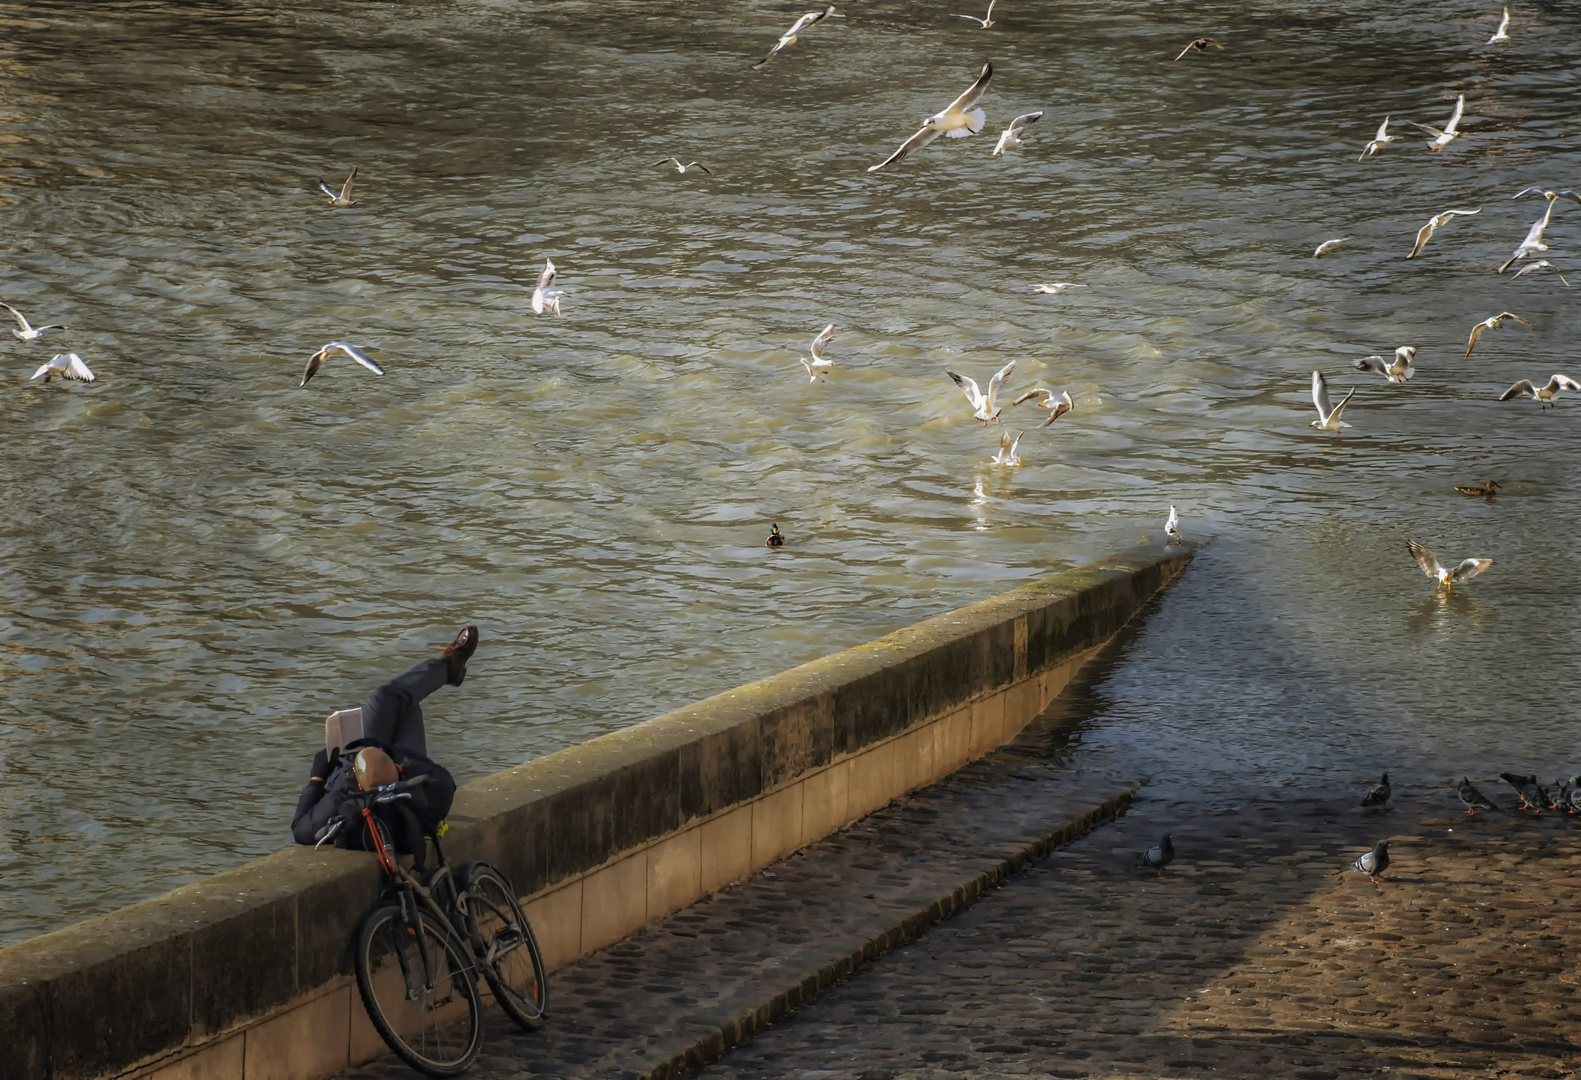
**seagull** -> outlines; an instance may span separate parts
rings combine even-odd
[[[33,328],[21,312],[7,304],[0,302],[0,307],[4,307],[14,317],[18,324],[18,328],[11,331],[16,338],[23,342],[31,342],[49,330],[64,330],[69,328],[62,325],[54,324]]]
[[[822,12],[807,12],[798,19],[789,30],[783,34],[767,55],[752,66],[757,67],[765,63],[779,51],[797,40],[799,33],[817,22],[829,17],[845,17],[835,14],[835,7],[831,4]]]
[[[1507,401],[1520,396],[1529,396],[1538,401],[1544,410],[1550,405],[1562,390],[1581,390],[1581,384],[1569,377],[1562,374],[1554,374],[1546,385],[1537,388],[1530,380],[1522,380],[1513,385],[1500,396],[1499,401]]]
[[[1392,117],[1386,116],[1385,120],[1381,123],[1372,140],[1367,143],[1358,161],[1374,154],[1396,140],[1398,136],[1388,135],[1387,130]]]
[[[1007,429],[1002,435],[999,449],[991,460],[995,464],[1010,466],[1016,466],[1022,463],[1018,455],[1019,443],[1025,431],[1018,432],[1013,442]]]
[[[324,346],[311,357],[308,361],[299,387],[305,386],[308,382],[319,370],[332,352],[341,351],[375,374],[383,375],[384,371],[358,348],[348,343],[340,342],[332,342]]]
[[[1048,426],[1063,415],[1073,410],[1073,401],[1067,390],[1057,395],[1047,388],[1038,387],[1030,390],[1015,399],[1011,405],[1018,405],[1038,395],[1043,395],[1043,399],[1037,403],[1039,408],[1051,410],[1048,418],[1042,426]]]
[[[1471,496],[1478,496],[1485,497],[1491,500],[1497,491],[1501,489],[1501,485],[1492,480],[1488,480],[1480,487],[1455,485],[1454,489],[1459,493]]]
[[[1370,371],[1384,375],[1390,383],[1399,384],[1409,381],[1414,373],[1413,361],[1417,350],[1413,347],[1398,347],[1395,351],[1395,359],[1391,362],[1386,362],[1382,356],[1370,356],[1356,361],[1356,369],[1363,371]]]
[[[956,17],[970,20],[979,23],[982,29],[990,28],[994,24],[992,18],[993,7],[996,0],[991,0],[985,18],[979,18],[975,16],[967,15],[952,14],[952,17]]]
[[[1026,125],[1037,122],[1043,115],[1043,110],[1018,116],[1014,119],[1001,135],[991,156],[999,156],[1008,148],[1022,147],[1024,141],[1018,137]]]
[[[1340,416],[1344,408],[1355,392],[1353,387],[1338,406],[1331,406],[1326,381],[1319,372],[1314,371],[1312,381],[1312,396],[1319,415],[1319,420],[1311,422],[1311,426],[1325,430],[1335,430],[1337,441],[1341,440],[1342,429],[1351,425],[1341,421]]]
[[[1504,42],[1511,40],[1507,32],[1510,20],[1510,16],[1508,6],[1503,9],[1502,20],[1495,34],[1490,37],[1486,43],[1489,44]]]
[[[1346,242],[1351,238],[1347,237],[1328,240],[1322,243],[1314,250],[1313,255],[1314,258],[1320,257],[1328,251]]]
[[[1529,264],[1523,267],[1512,276],[1512,280],[1525,274],[1545,268],[1554,269],[1563,283],[1568,287],[1569,282],[1553,263],[1544,259]]]
[[[1464,106],[1464,94],[1458,96],[1456,106],[1449,121],[1442,129],[1428,125],[1420,124],[1413,121],[1408,122],[1415,126],[1436,136],[1428,145],[1432,152],[1438,153],[1459,135],[1457,128],[1462,117]]]
[[[822,352],[834,335],[835,324],[829,324],[811,343],[810,350],[812,359],[799,361],[809,373],[809,383],[818,380],[824,381],[823,374],[833,367],[833,361],[824,359]]]
[[[95,376],[78,354],[74,353],[58,354],[35,371],[29,381],[36,381],[41,378],[46,384],[55,376],[86,382],[95,381]]]
[[[1033,287],[1035,292],[1046,294],[1058,295],[1071,288],[1088,287],[1082,284],[1067,282],[1057,282],[1053,283],[1040,284]]]
[[[1392,794],[1392,789],[1389,782],[1387,772],[1381,775],[1380,783],[1369,791],[1360,804],[1362,807],[1385,806]]]
[[[1540,194],[1551,202],[1558,199],[1564,199],[1581,205],[1581,193],[1568,189],[1557,190],[1544,188],[1539,185],[1533,185],[1521,190],[1510,198],[1517,199],[1529,194]]]
[[[1472,216],[1481,212],[1481,208],[1472,211],[1456,210],[1449,210],[1436,215],[1432,218],[1419,230],[1413,250],[1406,258],[1410,259],[1415,258],[1440,227],[1444,227],[1454,216]]]
[[[554,287],[557,270],[551,260],[547,260],[531,299],[531,307],[534,314],[542,314],[546,309],[556,315],[561,315],[560,303],[565,291]]]
[[[978,133],[987,121],[983,110],[970,108],[985,94],[993,73],[992,63],[987,63],[972,86],[943,110],[923,120],[921,128],[884,161],[868,168],[869,172],[878,171],[901,160],[912,151],[931,143],[941,132],[952,138],[959,138]]]
[[[1549,198],[1545,214],[1531,226],[1526,237],[1512,255],[1497,271],[1501,274],[1514,262],[1535,252],[1542,252],[1548,250],[1547,246],[1543,241],[1543,235],[1552,215],[1553,210],[1558,200]]]
[[[1194,49],[1199,53],[1204,52],[1209,45],[1223,50],[1224,46],[1213,39],[1205,37],[1200,37],[1190,42],[1174,59],[1177,61],[1185,56]]]
[[[712,177],[713,172],[700,162],[695,161],[684,164],[679,161],[677,157],[670,157],[655,163],[656,165],[660,165],[668,163],[674,163],[678,173],[683,174],[693,167],[697,168]]]
[[[1507,311],[1498,314],[1475,324],[1471,330],[1465,357],[1468,358],[1483,332],[1492,329],[1498,329],[1505,320],[1513,320],[1525,325],[1530,325],[1529,321]]]
[[[1139,866],[1154,869],[1160,872],[1175,858],[1175,851],[1172,842],[1172,834],[1165,834],[1159,844],[1146,850],[1140,857]]]
[[[1345,869],[1359,871],[1367,874],[1374,883],[1382,882],[1381,874],[1389,867],[1388,841],[1380,839],[1373,849],[1349,864]],[[1334,877],[1343,874],[1345,870],[1340,870]]]
[[[357,175],[358,168],[354,166],[339,193],[327,185],[322,178],[317,178],[318,187],[329,197],[330,205],[341,207],[348,207],[356,205],[351,198],[352,187]]]
[[[1171,542],[1179,542],[1181,538],[1181,526],[1176,507],[1172,504],[1169,509],[1169,513],[1164,526],[1164,530],[1166,537],[1166,546]]]
[[[1467,816],[1473,816],[1476,809],[1491,810],[1497,810],[1498,806],[1479,792],[1471,783],[1468,778],[1463,776],[1457,788],[1457,795],[1459,799],[1467,808]]]
[[[996,373],[991,379],[986,395],[982,393],[975,381],[946,369],[946,373],[956,382],[974,408],[974,417],[986,424],[990,421],[997,421],[1000,409],[996,402],[997,396],[1004,382],[1014,369],[1016,362],[1012,361]]]
[[[1445,569],[1430,550],[1412,540],[1407,540],[1408,551],[1427,576],[1435,580],[1437,588],[1451,590],[1454,584],[1466,581],[1484,572],[1494,564],[1492,559],[1467,558],[1452,569]]]

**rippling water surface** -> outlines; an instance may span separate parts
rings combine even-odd
[[[1181,773],[1225,767],[1314,782],[1355,765],[1334,747],[1389,746],[1444,769],[1498,749],[1516,763],[1568,759],[1575,729],[1577,600],[1566,571],[1581,524],[1574,499],[1581,403],[1493,402],[1514,379],[1574,369],[1578,307],[1556,276],[1493,274],[1543,208],[1517,188],[1581,182],[1576,105],[1581,16],[1564,4],[1517,6],[1510,46],[1484,46],[1497,12],[1485,3],[1002,4],[992,31],[949,17],[950,4],[857,3],[757,71],[749,66],[802,9],[773,3],[329,3],[0,5],[1,297],[68,333],[1,348],[12,389],[0,401],[5,512],[0,524],[0,943],[142,898],[279,847],[324,716],[476,620],[485,639],[464,688],[431,699],[430,745],[465,780],[556,749],[1156,534],[1170,502],[1211,546],[1187,577],[1195,599],[1152,636],[1087,742],[1165,755]],[[1070,388],[1076,412],[1025,439],[1018,470],[989,465],[999,434],[977,426],[943,368],[984,378],[1015,358],[1012,385]],[[990,61],[996,65],[984,135],[935,143],[888,173],[866,173]],[[1494,556],[1486,578],[1440,602],[1403,552],[1409,534],[1453,557]],[[1358,390],[1344,446],[1308,427],[1313,368]],[[378,379],[340,357],[298,390],[306,355],[336,337],[360,342],[387,368]],[[1349,370],[1353,359],[1416,344],[1420,374],[1404,388]],[[100,374],[93,385],[24,385],[35,365],[70,347]],[[526,300],[545,256],[561,267],[565,317],[533,318]],[[1560,204],[1547,257],[1581,272],[1581,207]],[[1436,157],[1401,119],[1441,124],[1464,92],[1466,136]],[[795,357],[826,322],[837,323],[829,382],[809,386]],[[1484,210],[1447,226],[1413,263],[1402,259],[1425,218],[1448,207]],[[1043,108],[1023,150],[990,158],[993,136],[1015,114]],[[311,183],[357,164],[356,208],[329,209]],[[1471,323],[1507,308],[1532,321],[1490,333],[1463,358]],[[1401,141],[1360,165],[1355,156],[1387,112]],[[1455,496],[1450,486],[1493,477],[1505,486],[1495,503]],[[1183,42],[1204,32],[1227,49],[1171,62]],[[715,177],[654,167],[670,153],[704,161]],[[1087,284],[1056,298],[1029,289],[1049,279]],[[761,547],[771,520],[792,540],[777,554]],[[1338,235],[1351,242],[1314,262],[1312,247]]]

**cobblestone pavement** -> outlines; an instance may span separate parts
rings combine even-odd
[[[1381,812],[1312,801],[1249,803],[1182,822],[1143,802],[1120,820],[1078,841],[778,1024],[704,1072],[710,1080],[791,1077],[801,1080],[1026,1077],[1401,1077],[1576,1076],[1581,1068],[1581,1009],[1572,944],[1581,932],[1580,819],[1500,813],[1467,818],[1448,788],[1395,795],[1396,806]],[[1394,861],[1380,885],[1359,873],[1333,874],[1383,837]],[[1172,830],[1179,860],[1159,877],[1136,868],[1136,855]]]

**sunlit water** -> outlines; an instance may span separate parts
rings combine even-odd
[[[150,895],[278,848],[324,717],[476,620],[484,638],[465,687],[431,699],[430,747],[468,780],[1132,543],[1178,504],[1190,536],[1213,539],[1083,735],[1094,751],[1174,766],[1177,798],[1221,799],[1226,782],[1326,784],[1402,755],[1433,777],[1494,757],[1499,767],[1568,759],[1575,727],[1576,592],[1570,583],[1581,401],[1495,403],[1503,387],[1574,365],[1578,308],[1554,275],[1493,275],[1543,208],[1516,189],[1581,181],[1575,125],[1581,14],[1560,5],[1518,6],[1510,46],[1482,46],[1497,21],[1493,4],[1002,4],[989,32],[923,4],[864,4],[819,25],[760,71],[750,67],[802,7],[641,3],[0,4],[0,204],[6,225],[0,297],[70,332],[3,348],[12,389],[0,402],[6,512],[0,520],[0,867],[3,943]],[[1077,410],[1045,431],[1025,406],[1007,413],[1026,464],[1006,471],[943,368],[985,378],[1015,358],[1011,388],[1070,388]],[[865,171],[970,83],[986,59],[997,65],[982,136],[937,142],[885,174]],[[1453,557],[1492,555],[1490,574],[1442,602],[1403,552],[1409,534]],[[1308,427],[1313,367],[1357,392],[1344,445]],[[1416,344],[1421,373],[1404,388],[1350,370],[1355,357]],[[336,337],[362,343],[388,370],[380,379],[340,357],[298,390],[307,354]],[[94,385],[24,385],[34,366],[70,347],[100,374]],[[1555,211],[1548,257],[1581,273],[1581,207]],[[560,266],[565,316],[534,319],[526,301],[545,256]],[[838,324],[828,383],[810,385],[795,358],[826,321]],[[1403,118],[1441,124],[1465,92],[1465,137],[1436,157]],[[992,159],[992,138],[1014,114],[1043,108],[1024,149]],[[1402,259],[1426,217],[1449,207],[1484,210],[1449,224],[1414,263]],[[1470,324],[1507,307],[1532,321],[1491,332],[1463,359]],[[356,208],[328,208],[312,178],[338,183],[359,165]],[[1402,139],[1374,160],[1354,160],[1385,112]],[[1505,489],[1493,504],[1454,495],[1450,485],[1494,477]],[[1228,48],[1172,63],[1174,52],[1202,32]],[[711,166],[714,178],[654,166],[671,153]],[[1087,284],[1055,298],[1030,291],[1050,279]],[[1339,235],[1351,242],[1314,262],[1312,247]],[[791,546],[761,547],[776,520]]]

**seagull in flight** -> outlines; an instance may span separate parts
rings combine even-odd
[[[1361,161],[1366,157],[1374,154],[1396,140],[1398,136],[1389,135],[1387,130],[1391,117],[1387,116],[1380,125],[1373,139],[1366,144],[1362,153],[1357,160]]]
[[[1484,572],[1493,565],[1493,560],[1484,558],[1467,558],[1451,569],[1445,569],[1429,549],[1411,540],[1407,540],[1408,551],[1427,576],[1435,580],[1437,588],[1452,590],[1453,585],[1466,581]]]
[[[796,42],[800,33],[814,24],[829,17],[843,18],[844,16],[835,14],[835,6],[831,4],[822,12],[814,11],[803,14],[780,38],[767,55],[752,66],[760,67],[782,49]]]
[[[1565,199],[1581,206],[1581,195],[1574,190],[1564,189],[1560,190],[1546,189],[1537,184],[1523,189],[1512,196],[1512,200],[1531,194],[1540,194],[1551,202],[1557,199]]]
[[[1409,381],[1414,373],[1413,361],[1416,351],[1416,347],[1398,347],[1395,351],[1395,358],[1391,363],[1380,356],[1372,356],[1356,360],[1357,370],[1374,372],[1384,375],[1390,383],[1399,384]]]
[[[1525,274],[1545,268],[1553,268],[1564,284],[1568,287],[1569,282],[1553,263],[1548,260],[1544,259],[1526,265],[1512,276],[1512,280]]]
[[[1044,283],[1034,286],[1034,291],[1045,294],[1058,295],[1071,288],[1088,287],[1083,284],[1067,282]]]
[[[1545,410],[1563,390],[1581,390],[1581,383],[1565,375],[1555,373],[1544,386],[1537,387],[1529,380],[1522,380],[1513,385],[1500,396],[1499,401],[1507,401],[1517,397],[1528,396],[1538,401]]]
[[[1042,394],[1042,399],[1037,403],[1037,407],[1050,410],[1050,415],[1042,426],[1049,426],[1060,417],[1073,409],[1073,401],[1067,390],[1058,394],[1046,388],[1039,387],[1030,390],[1016,398],[1012,403],[1014,407]]]
[[[1449,210],[1436,215],[1427,222],[1419,231],[1412,252],[1406,257],[1411,260],[1418,255],[1425,245],[1435,234],[1437,230],[1443,227],[1455,216],[1472,216],[1481,212],[1480,208],[1472,211],[1456,210]]]
[[[1462,117],[1464,106],[1464,95],[1460,94],[1456,106],[1449,121],[1442,129],[1410,121],[1411,124],[1436,136],[1428,145],[1432,152],[1438,153],[1459,135],[1457,128]]]
[[[1355,392],[1353,387],[1338,406],[1331,406],[1326,381],[1319,371],[1314,371],[1312,381],[1312,397],[1319,416],[1318,420],[1311,422],[1311,426],[1319,429],[1336,431],[1337,441],[1342,441],[1342,429],[1351,425],[1340,420],[1341,413]]]
[[[1507,42],[1511,40],[1507,32],[1510,21],[1510,15],[1508,7],[1503,8],[1502,20],[1496,32],[1488,40],[1485,44],[1490,44],[1503,42]]]
[[[358,167],[354,166],[339,193],[327,185],[322,178],[317,178],[317,183],[321,190],[328,196],[330,205],[340,207],[348,207],[356,205],[351,196],[353,184],[357,176]]]
[[[1508,260],[1497,271],[1502,274],[1508,267],[1518,260],[1536,252],[1548,251],[1547,245],[1543,242],[1543,236],[1558,200],[1556,196],[1549,199],[1545,214],[1531,226],[1526,237]]]
[[[542,314],[546,309],[556,315],[561,315],[560,302],[565,291],[554,287],[557,270],[551,260],[547,260],[531,298],[531,307],[534,314]]]
[[[1213,39],[1205,37],[1200,37],[1188,43],[1182,51],[1174,58],[1176,62],[1194,49],[1199,53],[1206,51],[1209,44],[1222,50],[1224,46]]]
[[[697,168],[710,176],[714,175],[711,170],[701,163],[696,161],[684,164],[679,161],[677,157],[670,157],[655,163],[656,165],[660,165],[668,163],[673,163],[678,173],[683,174],[693,167]]]
[[[1014,369],[1016,361],[1012,361],[1001,369],[992,377],[985,395],[974,380],[946,369],[946,373],[955,381],[974,408],[974,417],[986,424],[991,421],[997,421],[1001,409],[997,402],[997,396],[1005,381]]]
[[[822,375],[834,366],[833,361],[823,358],[823,351],[834,335],[835,326],[831,323],[811,342],[810,350],[812,359],[799,361],[809,373],[809,383],[816,381],[825,381]]]
[[[1026,432],[1018,432],[1013,442],[1007,429],[1002,435],[999,449],[991,460],[995,464],[1010,466],[1016,466],[1022,464],[1018,452],[1019,443]]]
[[[1164,530],[1166,538],[1165,542],[1166,546],[1172,542],[1179,542],[1181,538],[1181,529],[1180,520],[1175,506],[1171,504],[1169,509],[1169,513],[1164,526]]]
[[[985,29],[989,28],[993,25],[992,14],[994,4],[998,0],[991,0],[985,18],[980,18],[969,15],[952,14],[952,17],[956,17],[970,20],[980,24],[980,28]]]
[[[41,380],[47,384],[55,376],[79,381],[92,382],[96,377],[77,353],[58,354],[35,371],[29,381]]]
[[[1018,116],[1014,119],[1001,135],[991,156],[1001,155],[1008,148],[1021,147],[1024,141],[1019,137],[1026,125],[1037,122],[1044,114],[1043,110]]]
[[[878,171],[901,160],[912,151],[930,143],[942,133],[952,138],[965,137],[980,132],[987,120],[983,110],[971,108],[985,93],[993,74],[992,63],[987,63],[975,83],[943,110],[923,120],[921,128],[884,161],[868,168],[869,172]]]
[[[0,306],[10,312],[18,324],[18,328],[11,331],[18,340],[24,342],[31,342],[49,330],[66,330],[66,326],[54,324],[34,328],[21,312],[7,304],[0,302]]]
[[[1465,358],[1469,358],[1480,337],[1486,330],[1497,329],[1507,320],[1512,320],[1525,325],[1530,325],[1529,321],[1513,313],[1505,311],[1488,318],[1474,325],[1470,332]]]
[[[1313,254],[1314,258],[1320,257],[1325,253],[1342,244],[1348,241],[1349,237],[1332,239],[1324,242],[1317,246]]]
[[[368,357],[356,346],[343,342],[332,342],[322,347],[308,361],[299,387],[305,386],[321,368],[332,352],[338,351],[344,353],[375,374],[384,375],[383,369]]]

